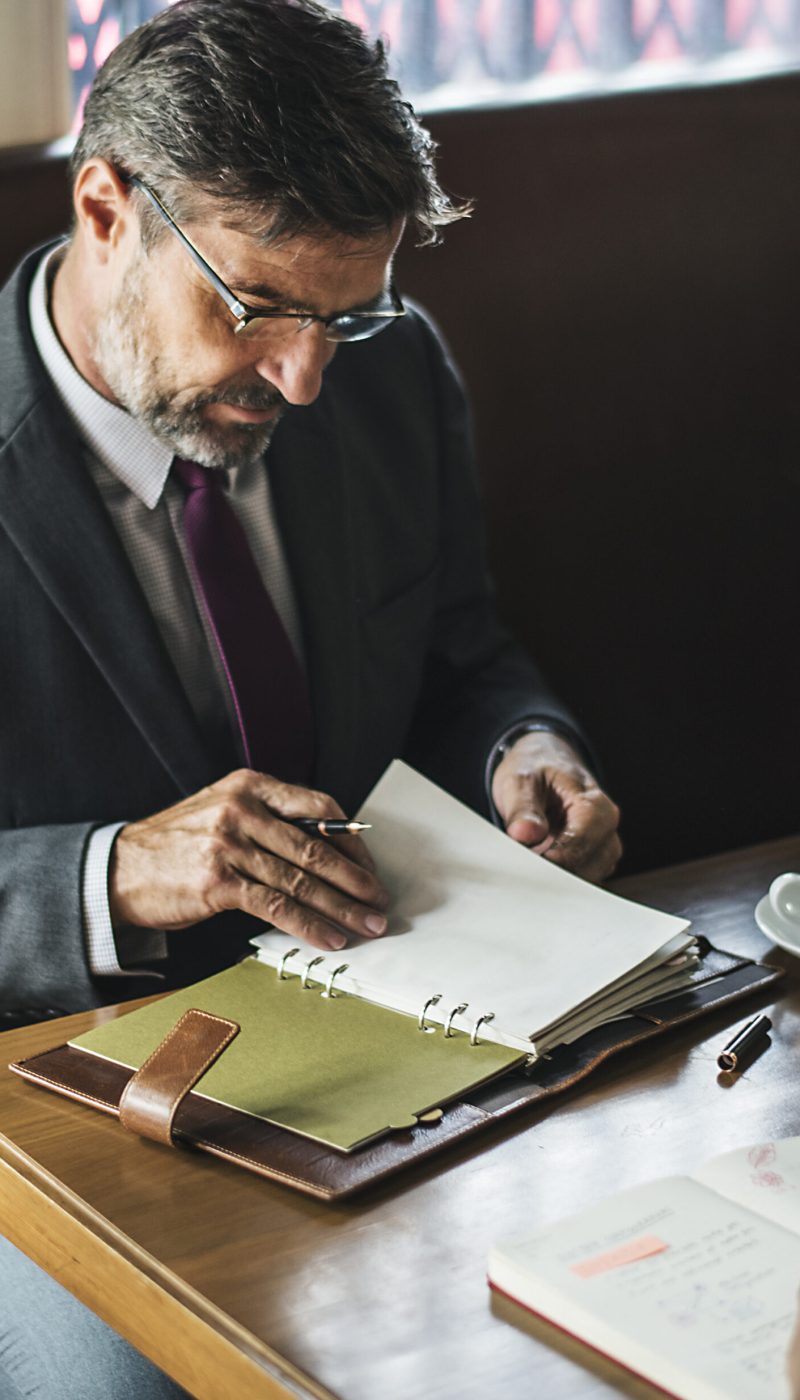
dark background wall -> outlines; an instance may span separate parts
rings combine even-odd
[[[427,304],[447,333],[472,393],[492,555],[501,609],[583,720],[601,757],[607,785],[623,806],[628,868],[643,868],[800,829],[800,410],[796,292],[800,222],[800,77],[794,75],[755,83],[439,115],[431,119],[446,187],[477,200],[475,218],[450,230],[441,249],[402,252],[398,284]],[[68,206],[63,163],[8,156],[0,169],[4,216],[0,233],[0,265],[4,272],[30,244],[65,226]]]

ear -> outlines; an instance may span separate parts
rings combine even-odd
[[[106,263],[125,239],[138,234],[138,219],[133,210],[130,188],[109,163],[101,158],[92,158],[78,171],[73,190],[73,200],[77,224],[88,248],[99,263]]]

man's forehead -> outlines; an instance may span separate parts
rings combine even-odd
[[[362,271],[371,273],[390,263],[402,235],[404,226],[401,220],[389,228],[361,237],[354,237],[333,231],[308,232],[269,241],[221,218],[196,221],[191,231],[200,246],[211,255],[216,269],[223,278],[229,277],[244,291],[243,282],[254,285],[278,277],[313,281],[333,275],[358,276]]]

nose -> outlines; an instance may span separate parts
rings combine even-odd
[[[321,389],[323,372],[333,357],[337,346],[325,338],[324,327],[316,322],[302,330],[292,331],[259,351],[259,357],[255,365],[256,372],[279,390],[288,404],[307,405],[313,403]]]

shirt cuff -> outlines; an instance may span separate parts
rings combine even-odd
[[[150,976],[161,979],[162,973],[142,967],[131,967],[130,963],[143,963],[162,960],[167,956],[166,935],[160,930],[126,928],[119,933],[119,943],[112,925],[108,896],[108,867],[115,839],[125,823],[119,822],[98,828],[92,833],[87,844],[82,883],[82,907],[85,944],[90,972],[96,976]],[[124,947],[126,967],[120,965],[120,946]]]

